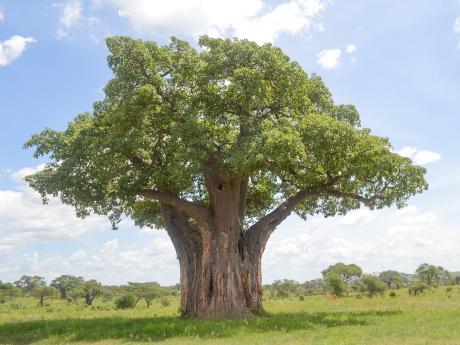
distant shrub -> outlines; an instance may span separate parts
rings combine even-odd
[[[389,292],[389,296],[392,297],[396,297],[396,294],[393,290]]]
[[[387,287],[385,283],[377,277],[375,276],[370,275],[366,275],[362,277],[362,282],[366,287],[367,293],[370,298],[379,294],[383,295]]]
[[[161,298],[160,302],[163,307],[170,306],[171,303],[168,298],[164,297],[162,298]]]
[[[344,295],[346,291],[346,285],[340,276],[334,273],[329,273],[325,278],[327,286],[328,286],[332,294],[333,294],[338,297],[340,297]]]
[[[447,287],[446,290],[446,292],[450,292],[454,290],[453,289],[452,287]]]
[[[303,295],[300,295],[299,297],[299,301],[304,301],[304,299],[305,299]]]
[[[409,287],[408,291],[410,296],[417,296],[417,295],[422,293],[427,289],[430,287],[424,283],[420,282],[418,283],[416,283],[410,286]]]
[[[126,294],[128,295],[124,295],[116,299],[115,302],[116,309],[127,309],[134,308],[136,304],[137,300],[135,296],[131,294]]]

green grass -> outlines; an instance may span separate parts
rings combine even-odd
[[[113,303],[103,303],[99,301],[92,307],[87,307],[83,304],[72,304],[59,300],[48,301],[49,306],[39,307],[33,299],[20,299],[0,305],[0,344],[7,344],[144,344],[148,343],[171,344],[311,344],[319,345],[358,344],[390,344],[419,345],[435,344],[460,345],[460,287],[455,287],[450,293],[443,287],[428,292],[421,296],[409,297],[406,290],[400,290],[397,297],[357,298],[353,297],[337,299],[324,296],[306,297],[303,302],[293,298],[286,300],[265,300],[267,315],[243,320],[216,320],[210,321],[183,319],[177,317],[178,300],[174,298],[170,306],[164,307],[157,301],[148,309],[141,303],[133,310],[113,310]],[[13,308],[14,304],[20,304],[18,309]]]

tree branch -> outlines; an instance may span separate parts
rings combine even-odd
[[[282,203],[272,211],[260,219],[246,230],[245,234],[248,241],[253,242],[254,250],[257,251],[263,251],[268,240],[271,234],[277,226],[289,216],[295,208],[309,197],[313,196],[324,195],[349,198],[355,199],[364,204],[372,207],[374,201],[383,198],[383,193],[392,187],[387,184],[382,188],[380,192],[372,197],[365,197],[358,194],[343,192],[329,188],[342,177],[336,176],[337,177],[328,176],[329,183],[302,190],[289,198]]]
[[[328,189],[324,192],[328,195],[332,196],[348,198],[357,200],[367,206],[373,206],[373,202],[380,199],[383,199],[383,195],[386,190],[391,189],[388,182],[378,193],[371,197],[365,197],[358,194],[351,193],[347,192],[342,192],[338,190],[332,189]]]
[[[241,178],[240,184],[239,197],[239,211],[238,211],[241,224],[243,224],[246,209],[247,195],[248,191],[249,177],[246,175]]]
[[[254,243],[254,250],[263,252],[267,241],[274,229],[291,214],[294,209],[308,197],[321,194],[325,190],[326,186],[322,185],[302,190],[289,198],[282,203],[272,211],[260,219],[246,230],[246,237],[248,241]]]
[[[182,199],[171,193],[166,193],[151,189],[141,189],[137,191],[137,194],[146,198],[156,200],[168,205],[172,206],[185,213],[189,216],[193,218],[197,221],[203,222],[207,222],[209,217],[209,212],[208,208],[204,206],[191,201],[186,200]]]

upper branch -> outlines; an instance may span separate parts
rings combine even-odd
[[[382,188],[380,192],[371,197],[365,197],[358,194],[347,192],[343,192],[338,190],[332,189],[327,189],[325,192],[326,195],[332,196],[348,198],[357,200],[365,205],[370,206],[372,206],[375,201],[381,199],[383,199],[384,195],[383,195],[385,191],[391,188],[392,187],[384,186],[386,187]]]
[[[185,213],[189,216],[193,218],[197,221],[203,222],[207,222],[209,216],[209,212],[208,208],[204,206],[191,201],[185,200],[178,197],[170,193],[166,193],[151,189],[141,189],[137,191],[137,194],[146,198],[153,199],[172,206]]]

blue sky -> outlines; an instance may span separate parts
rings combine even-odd
[[[22,146],[29,136],[47,127],[61,129],[80,112],[90,110],[93,102],[103,97],[102,88],[112,75],[106,65],[105,37],[111,35],[128,35],[168,43],[168,36],[175,35],[193,43],[200,34],[249,38],[260,42],[271,41],[300,63],[307,72],[320,74],[339,103],[354,103],[360,112],[364,126],[369,127],[377,134],[389,137],[395,149],[428,169],[429,191],[410,200],[407,208],[402,210],[389,209],[373,212],[363,209],[342,217],[327,219],[316,217],[304,222],[293,216],[279,227],[268,244],[264,259],[264,282],[287,277],[302,281],[320,276],[321,269],[336,261],[355,262],[371,273],[391,268],[413,273],[417,265],[426,261],[460,272],[460,228],[459,224],[460,160],[458,140],[460,99],[460,2],[455,0],[374,0],[283,0],[279,1],[257,0],[191,0],[187,1],[107,0],[0,1],[0,280],[13,281],[23,274],[41,274],[49,280],[59,274],[70,273],[98,279],[106,283],[122,283],[129,280],[153,281],[169,284],[178,282],[178,266],[172,246],[164,232],[138,230],[126,219],[118,232],[111,231],[109,223],[99,216],[76,220],[72,209],[55,200],[43,207],[39,199],[22,181],[22,177],[38,168],[45,160],[36,161]]]

